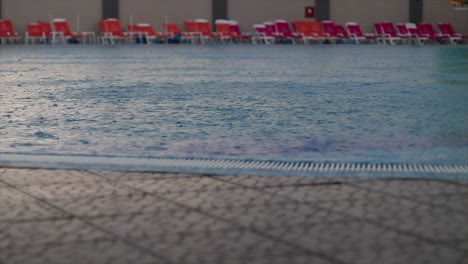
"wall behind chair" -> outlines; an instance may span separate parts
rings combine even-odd
[[[456,32],[468,35],[468,10],[460,11],[454,10],[448,0],[424,0],[423,5],[423,22],[430,23],[434,25],[436,32],[436,24],[440,22],[446,22],[451,23],[454,28]]]
[[[150,23],[158,31],[162,31],[162,25],[167,17],[168,22],[178,24],[182,31],[184,31],[183,22],[185,20],[201,18],[211,21],[212,13],[212,0],[120,0],[120,18],[123,26],[130,24],[130,17],[132,17],[132,23]]]
[[[339,0],[331,0],[331,20],[339,24],[344,25],[348,22],[355,22],[359,23],[363,32],[374,32],[373,25],[374,22],[390,21],[395,23],[402,22],[409,22],[409,0],[345,0],[347,1]],[[439,2],[444,0],[435,0]]]
[[[2,13],[4,17],[12,20],[14,24],[14,30],[23,35],[26,30],[26,26],[28,23],[35,22],[39,20],[46,21],[50,21],[50,18],[63,18],[67,19],[72,31],[76,31],[77,27],[77,16],[80,15],[80,31],[98,31],[98,22],[101,18],[102,14],[102,5],[101,1],[91,0],[63,0],[59,1],[55,0],[2,0]]]
[[[297,20],[304,20],[305,11],[304,6],[315,6],[315,0],[228,0],[228,18],[231,19],[237,20],[243,32],[250,32],[254,31],[252,26],[255,24],[262,23],[266,21],[271,21],[277,19],[283,19],[289,22]]]

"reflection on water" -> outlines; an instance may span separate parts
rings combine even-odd
[[[150,47],[132,46],[96,47],[0,47],[0,77],[2,85],[0,96],[0,152],[105,154],[169,157],[223,157],[290,160],[311,160],[405,161],[409,160],[448,163],[466,163],[468,144],[468,48],[458,47],[309,46],[178,46],[163,45]]]

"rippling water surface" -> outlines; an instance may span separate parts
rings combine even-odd
[[[468,47],[404,47],[341,45],[333,46],[269,46],[239,45],[213,46],[162,45],[156,46],[61,46],[54,47],[10,46],[0,47],[0,153],[84,154],[165,157],[201,157],[282,160],[385,162],[414,162],[468,164]]]

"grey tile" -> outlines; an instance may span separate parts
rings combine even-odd
[[[98,239],[110,239],[112,237],[105,233],[100,231],[92,226],[88,225],[77,219],[69,218],[71,219],[65,219],[45,221],[35,221],[12,223],[0,223],[0,248],[4,248],[30,246],[52,243],[62,243],[80,241],[88,241]]]
[[[174,263],[281,263],[280,260],[284,261],[291,257],[290,261],[285,263],[329,263],[333,257],[323,254],[320,252],[304,251],[293,246],[285,244],[281,242],[262,237],[246,230],[230,229],[225,230],[220,230],[208,233],[199,232],[195,233],[189,233],[182,236],[173,236],[163,241],[158,240],[138,241],[141,243],[150,246],[153,251],[159,252],[163,252],[164,256]]]
[[[174,178],[164,178],[162,179],[158,178],[152,179],[130,180],[124,182],[125,185],[131,186],[140,190],[152,193],[158,193],[158,194],[175,192],[179,193],[184,192],[198,192],[216,190],[224,190],[234,188],[241,188],[238,186],[230,183],[217,180],[210,177],[176,177]]]
[[[236,189],[224,190],[196,191],[192,192],[176,193],[169,193],[155,194],[158,196],[192,208],[202,208],[204,209],[226,207],[238,207],[260,205],[267,206],[271,204],[277,204],[285,201],[285,198],[261,192],[255,189],[243,188],[234,188]]]
[[[386,180],[374,180],[350,183],[351,185],[371,190],[380,191],[382,192],[400,196],[414,197],[440,195],[447,194],[468,193],[468,187],[463,185],[459,185],[452,182],[440,180],[426,180],[392,179]]]
[[[336,213],[330,210],[325,210],[316,206],[311,204],[289,202],[287,203],[264,206],[260,205],[252,206],[219,208],[207,210],[210,214],[215,215],[225,220],[243,226],[263,230],[268,233],[273,235],[277,235],[285,230],[299,226],[305,226],[314,225],[326,222],[330,223],[347,221],[347,217],[342,214]]]
[[[105,216],[121,216],[134,214],[155,213],[162,211],[171,211],[179,209],[179,207],[168,201],[159,199],[156,197],[140,192],[136,192],[125,195],[110,195],[92,196],[88,197],[86,196],[70,199],[72,198],[65,198],[49,200],[47,201],[52,204],[73,215],[85,218]]]
[[[43,219],[58,218],[66,217],[65,213],[52,207],[38,201],[23,193],[11,188],[0,188],[0,223],[4,222],[33,220],[38,221]]]
[[[201,233],[208,234],[214,230],[231,229],[231,225],[205,215],[189,210],[178,210],[174,211],[168,211],[156,213],[139,215],[129,215],[110,217],[102,217],[89,219],[93,224],[113,234],[134,240],[145,239],[153,239],[161,243],[168,239],[185,235],[191,233]]]
[[[159,258],[119,241],[105,241],[97,241],[77,243],[61,243],[38,245],[31,247],[22,247],[3,249],[0,252],[0,261],[10,264],[79,264],[88,263],[111,264],[124,264],[128,263],[149,264],[168,263]]]
[[[30,185],[21,187],[21,190],[33,196],[43,200],[62,199],[74,199],[82,197],[95,197],[105,195],[125,195],[132,194],[132,190],[123,186],[110,183],[106,181],[98,180],[90,180],[92,181],[69,183],[55,183],[47,185]]]
[[[468,240],[468,213],[459,213],[441,207],[424,204],[407,200],[390,197],[367,200],[345,200],[323,205],[323,206],[332,208],[337,212],[341,212],[352,218],[371,221],[382,226],[389,227],[402,232],[436,241],[450,243],[464,240]]]
[[[70,170],[56,170],[34,169],[19,169],[9,168],[0,174],[0,181],[4,181],[12,185],[17,186],[40,185],[46,185],[58,183],[81,183],[89,181],[96,181],[95,176],[84,171]]]

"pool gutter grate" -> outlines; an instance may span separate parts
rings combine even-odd
[[[468,165],[413,164],[391,163],[358,163],[348,162],[344,163],[336,162],[313,162],[303,161],[299,162],[273,161],[240,160],[228,159],[166,158],[144,157],[97,156],[65,155],[41,155],[0,153],[0,166],[35,167],[40,167],[61,168],[66,167],[114,169],[131,170],[152,170],[156,171],[171,168],[171,171],[177,171],[178,168],[184,171],[192,170],[201,171],[206,170],[211,171],[234,171],[239,174],[262,172],[298,173],[303,174],[326,173],[367,173],[440,174],[459,174],[468,175]]]

